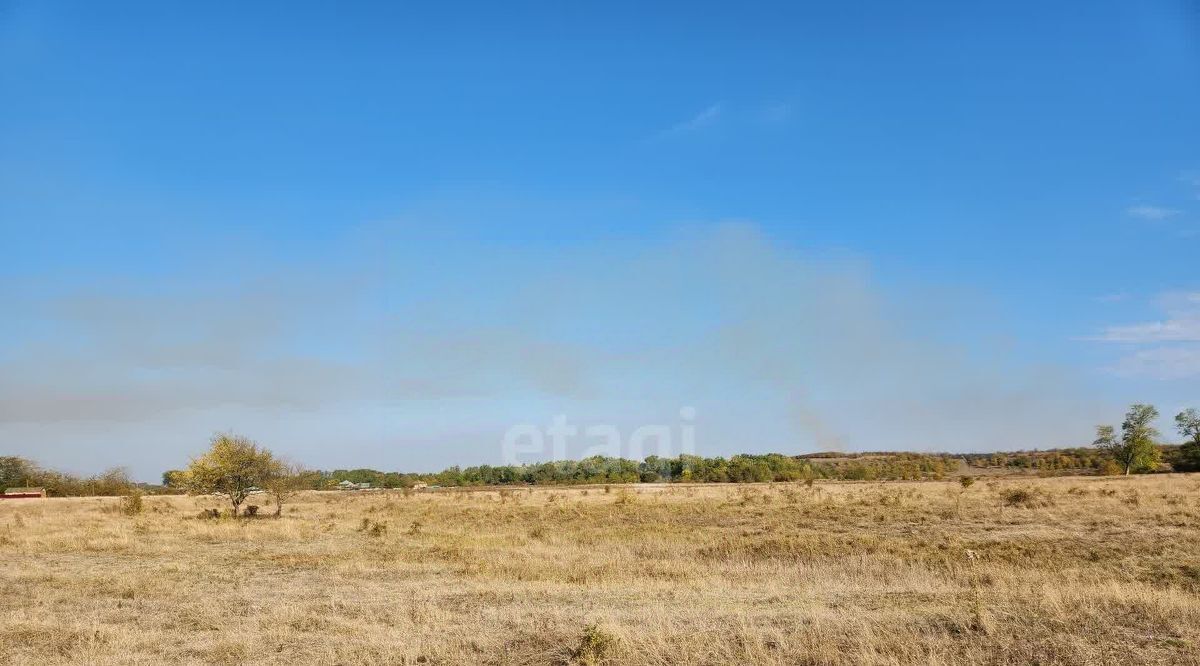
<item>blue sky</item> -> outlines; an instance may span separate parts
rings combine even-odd
[[[122,463],[146,479],[196,453],[212,431],[233,428],[314,465],[422,469],[496,461],[505,428],[565,415],[581,423],[677,423],[680,407],[695,406],[699,452],[893,448],[969,450],[1081,444],[1134,400],[1154,401],[1166,415],[1200,402],[1200,127],[1200,9],[1187,2],[994,3],[532,3],[203,3],[0,2],[0,307],[0,449],[82,472]]]

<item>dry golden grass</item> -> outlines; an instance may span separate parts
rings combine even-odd
[[[122,515],[117,498],[0,502],[0,658],[15,664],[141,663],[376,664],[545,663],[697,664],[1031,664],[1200,664],[1200,476],[1172,475],[1128,478],[1009,479],[979,482],[962,496],[956,482],[647,487],[382,494],[309,493],[287,508],[281,520],[199,520],[199,509],[220,505],[212,498],[147,497],[142,515]]]

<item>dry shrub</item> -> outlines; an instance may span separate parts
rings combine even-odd
[[[1099,471],[1099,474],[1105,476],[1115,476],[1123,474],[1123,467],[1113,460],[1106,460],[1102,465]]]
[[[121,513],[127,516],[134,516],[142,513],[144,509],[144,505],[142,495],[140,492],[135,491],[121,498],[121,502],[119,508]]]
[[[739,497],[737,503],[742,506],[750,505],[762,497],[762,493],[754,488],[744,487],[739,489],[738,493]]]
[[[362,518],[362,522],[359,523],[358,532],[364,533],[368,536],[382,536],[388,533],[388,523],[373,521],[369,518]],[[420,522],[416,521],[413,526],[419,526]],[[408,534],[413,534],[412,529],[410,529]]]
[[[1041,508],[1051,506],[1053,502],[1049,494],[1040,489],[1031,487],[1019,487],[1015,488],[1008,488],[1001,491],[1001,498],[1006,506],[1021,508]]]
[[[380,537],[386,535],[388,528],[387,523],[373,521],[367,518],[363,518],[357,530],[371,537]]]

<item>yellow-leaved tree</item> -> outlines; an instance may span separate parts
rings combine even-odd
[[[185,484],[189,492],[196,494],[222,494],[228,498],[232,506],[232,515],[236,517],[242,504],[253,489],[266,487],[275,478],[284,473],[282,464],[269,451],[247,438],[232,434],[216,434],[212,439],[209,451],[192,460],[185,474]]]

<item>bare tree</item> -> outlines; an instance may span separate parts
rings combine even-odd
[[[288,502],[298,493],[307,488],[311,487],[314,474],[301,464],[293,462],[276,461],[272,473],[263,486],[268,491],[276,505],[274,515],[278,518],[282,513],[284,504]]]

